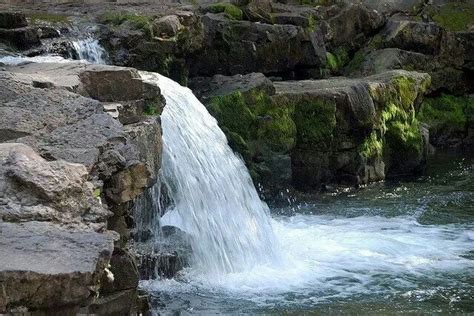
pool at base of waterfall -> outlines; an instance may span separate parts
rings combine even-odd
[[[386,182],[374,184],[361,189],[346,190],[318,197],[316,202],[299,203],[286,208],[272,209],[272,224],[282,255],[281,260],[256,266],[243,271],[217,275],[190,268],[183,271],[174,279],[142,281],[141,286],[149,292],[153,311],[160,314],[243,314],[295,315],[342,314],[449,313],[467,313],[474,311],[474,159],[443,156],[432,159],[426,176],[408,181]]]

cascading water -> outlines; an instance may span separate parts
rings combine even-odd
[[[79,59],[87,61],[91,63],[102,64],[106,64],[106,59],[107,54],[104,48],[100,45],[98,40],[91,37],[85,37],[85,38],[73,40],[72,44],[77,54]]]
[[[179,227],[190,235],[193,252],[193,268],[217,277],[222,274],[246,270],[258,265],[275,262],[277,255],[277,247],[271,225],[268,207],[260,200],[243,161],[236,156],[229,147],[225,136],[218,126],[216,121],[190,90],[167,78],[153,73],[140,73],[144,79],[159,85],[167,103],[161,117],[163,132],[163,158],[161,172],[161,181],[166,187],[171,200],[171,204],[162,220],[166,224]]]

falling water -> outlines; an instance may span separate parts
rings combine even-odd
[[[140,73],[144,79],[159,85],[166,100],[166,106],[161,117],[164,141],[161,174],[161,183],[165,185],[172,201],[161,221],[165,224],[179,227],[190,235],[193,252],[193,269],[211,274],[217,277],[221,274],[246,270],[258,265],[274,262],[277,256],[275,243],[268,208],[259,198],[248,172],[242,160],[235,155],[229,147],[225,136],[218,126],[216,121],[190,90],[167,78],[153,73]]]
[[[72,41],[74,48],[77,53],[80,60],[85,60],[91,63],[100,64],[106,64],[106,58],[107,54],[104,48],[100,45],[98,40],[91,37],[87,37],[85,38]]]

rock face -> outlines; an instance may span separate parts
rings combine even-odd
[[[204,27],[204,32],[206,41],[201,54],[197,54],[190,60],[190,75],[208,75],[218,73],[229,75],[241,73],[255,72],[272,73],[284,73],[299,67],[316,68],[325,63],[325,51],[321,35],[316,32],[306,30],[300,27],[288,25],[274,25],[255,23],[244,21],[232,21],[219,15],[211,14],[206,14],[202,19]],[[247,38],[243,43],[241,38]]]
[[[155,183],[161,160],[161,129],[158,116],[164,104],[159,88],[141,80],[135,69],[107,66],[96,66],[78,63],[52,64],[30,64],[7,66],[0,74],[0,111],[1,151],[4,171],[0,177],[1,199],[5,201],[0,209],[1,221],[8,222],[9,238],[22,238],[30,228],[32,237],[25,239],[23,248],[13,248],[2,242],[0,251],[10,251],[13,260],[35,261],[31,271],[14,268],[15,261],[8,261],[6,279],[6,296],[0,298],[0,311],[20,306],[45,309],[94,304],[94,310],[102,310],[94,300],[95,293],[101,293],[101,303],[107,302],[103,295],[116,295],[117,291],[135,291],[139,274],[133,257],[122,249],[129,238],[129,230],[133,224],[130,211],[134,199]],[[116,282],[110,285],[100,281],[112,255],[111,268]],[[69,258],[71,263],[59,258],[57,267],[48,263],[48,252]],[[37,254],[32,250],[39,239],[46,247]],[[136,297],[130,294],[130,306],[136,304]],[[46,248],[51,243],[64,251]],[[111,104],[115,104],[115,113],[110,112]],[[30,298],[37,288],[39,293]]]
[[[327,183],[339,183],[357,185],[381,180],[388,176],[408,175],[422,171],[426,157],[427,141],[423,138],[421,126],[415,117],[421,100],[430,83],[430,77],[426,74],[402,71],[392,71],[378,75],[359,79],[336,78],[325,80],[312,80],[273,82],[277,94],[272,95],[273,88],[269,88],[261,76],[256,74],[224,79],[218,76],[207,81],[211,83],[205,88],[201,99],[208,104],[210,112],[215,116],[228,138],[232,148],[243,156],[255,180],[267,187],[286,187],[290,184],[301,190],[314,190]],[[229,81],[235,82],[230,86]]]
[[[1,143],[0,148],[0,185],[1,189],[0,226],[1,235],[0,248],[2,255],[0,267],[0,276],[2,291],[0,295],[0,311],[6,311],[18,307],[33,307],[37,309],[49,309],[62,306],[83,304],[93,299],[95,293],[99,291],[99,281],[104,272],[113,249],[114,234],[108,233],[97,233],[105,228],[105,221],[109,213],[93,195],[93,184],[87,181],[87,169],[83,165],[66,162],[62,160],[47,162],[26,145],[15,143]]]
[[[297,131],[295,148],[292,152],[293,183],[299,188],[311,188],[323,183],[331,182],[351,184],[362,184],[384,179],[387,176],[409,175],[422,171],[426,157],[426,142],[423,138],[420,125],[414,117],[421,98],[429,86],[430,78],[425,74],[399,71],[386,73],[365,78],[351,80],[338,78],[329,80],[275,83],[279,102],[294,103],[294,119]]]

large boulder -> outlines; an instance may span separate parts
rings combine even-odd
[[[107,218],[110,214],[100,203],[94,195],[94,185],[87,180],[88,174],[85,166],[60,160],[48,162],[26,145],[15,143],[1,143],[0,148],[0,198],[2,206],[0,210],[0,229],[2,236],[0,243],[0,252],[4,255],[0,269],[3,290],[0,296],[0,312],[5,312],[16,307],[23,307],[37,309],[52,309],[66,306],[86,304],[92,301],[100,286],[100,281],[112,253],[115,236],[111,232],[99,233],[104,230]]]
[[[256,72],[269,73],[289,73],[297,69],[317,69],[325,63],[325,57],[326,53],[322,36],[319,31],[291,25],[277,25],[231,20],[222,15],[208,13],[202,17],[205,42],[201,51],[189,57],[188,61],[191,76],[208,76],[216,74],[232,75],[242,73]]]
[[[382,34],[384,45],[386,47],[394,47],[406,50],[413,51],[430,55],[434,55],[439,53],[443,31],[441,27],[435,23],[413,21],[397,17],[389,20]]]
[[[423,171],[426,155],[427,142],[423,135],[422,126],[415,117],[421,100],[430,83],[430,75],[414,72],[391,71],[359,79],[337,78],[322,80],[280,81],[273,82],[274,89],[261,89],[267,85],[241,85],[252,76],[215,77],[198,93],[216,119],[228,138],[230,146],[243,157],[254,179],[270,191],[293,184],[299,190],[316,190],[326,183],[339,183],[357,185],[382,180],[387,177],[416,174]]]
[[[424,142],[418,121],[414,117],[419,103],[430,82],[429,75],[413,72],[394,71],[360,79],[350,79],[338,78],[326,80],[274,83],[277,93],[275,97],[285,103],[292,102],[295,108],[293,117],[297,131],[295,148],[292,152],[293,178],[295,185],[301,189],[310,189],[327,182],[361,184],[383,179],[387,176],[394,176],[414,174],[423,170],[426,155]]]

